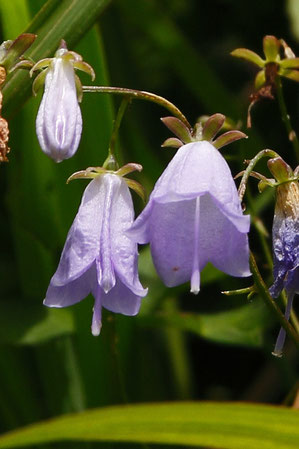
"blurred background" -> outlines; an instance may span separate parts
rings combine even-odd
[[[92,337],[90,330],[93,302],[92,296],[69,309],[46,309],[42,304],[49,281],[57,266],[66,235],[78,208],[86,182],[79,180],[66,185],[66,179],[74,172],[90,166],[99,166],[105,161],[113,120],[121,98],[100,94],[84,93],[82,108],[84,127],[79,151],[73,158],[57,165],[40,151],[35,132],[35,120],[42,93],[34,98],[30,95],[31,82],[26,71],[18,76],[14,75],[4,94],[3,116],[8,119],[10,128],[10,147],[9,162],[0,166],[0,222],[1,238],[0,267],[0,432],[60,414],[112,404],[182,400],[249,401],[291,405],[295,397],[298,361],[293,343],[287,340],[284,357],[278,360],[271,355],[279,328],[277,321],[257,295],[248,301],[245,295],[226,297],[220,291],[249,287],[253,280],[229,277],[209,266],[203,271],[201,292],[197,297],[189,294],[189,285],[168,289],[159,280],[152,264],[148,247],[140,247],[140,278],[149,291],[138,317],[125,317],[104,311],[102,332],[99,338]],[[222,149],[234,175],[244,168],[243,160],[251,158],[264,147],[276,150],[294,169],[297,163],[281,119],[277,101],[263,100],[252,108],[252,129],[246,129],[247,110],[254,87],[255,67],[229,55],[235,48],[246,47],[262,55],[262,38],[268,34],[284,39],[298,56],[299,52],[299,3],[295,0],[252,0],[248,2],[233,0],[124,0],[98,1],[104,5],[89,19],[88,25],[75,30],[58,28],[59,9],[67,2],[32,0],[0,0],[1,41],[14,38],[26,30],[44,38],[37,52],[40,58],[53,55],[61,38],[65,38],[70,49],[79,52],[96,70],[95,85],[109,85],[145,90],[165,97],[179,107],[193,125],[199,116],[222,112],[250,137]],[[159,146],[171,134],[159,119],[170,114],[159,106],[148,102],[132,101],[121,125],[118,149],[121,162],[137,162],[143,164],[143,173],[134,176],[146,187],[147,196],[176,150]],[[274,190],[258,193],[256,180],[251,180],[245,199],[246,213],[252,214],[251,246],[268,286],[273,281],[268,256],[271,249],[271,229],[274,205]],[[285,79],[283,88],[294,129],[299,132],[299,84]],[[45,17],[42,12],[30,26],[31,21],[44,5],[52,4],[52,9]],[[45,28],[53,16],[52,39],[47,39]],[[142,201],[133,193],[137,214],[143,209]],[[256,168],[270,178],[265,162]],[[84,85],[92,84],[88,76],[79,74]],[[87,447],[84,443],[76,445],[66,444],[52,447]],[[88,447],[126,447],[97,443]]]

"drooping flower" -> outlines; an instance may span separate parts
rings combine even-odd
[[[92,322],[92,335],[99,335],[101,328],[101,308],[103,307],[113,312],[129,315],[136,315],[139,310],[141,300],[147,293],[140,283],[137,270],[137,245],[127,237],[126,231],[131,225],[134,219],[134,212],[132,200],[127,183],[136,182],[132,180],[126,180],[117,174],[101,171],[96,174],[89,172],[81,177],[95,177],[86,188],[77,215],[69,232],[66,241],[57,270],[50,282],[44,303],[48,307],[64,307],[72,305],[80,301],[91,292],[95,299]],[[136,169],[141,166],[134,164]]]
[[[299,184],[294,173],[288,165],[280,157],[268,160],[268,167],[276,178],[279,183],[276,188],[276,201],[272,232],[274,268],[273,269],[274,282],[269,291],[273,297],[277,298],[284,288],[287,294],[288,300],[285,312],[285,318],[288,320],[290,316],[294,295],[299,293]],[[281,357],[286,334],[285,329],[281,327],[273,354]]]
[[[200,272],[209,261],[217,268],[233,276],[250,276],[249,263],[248,240],[247,235],[250,224],[250,217],[243,215],[236,187],[227,163],[219,152],[210,142],[203,140],[181,146],[157,182],[147,205],[141,214],[136,220],[129,232],[130,237],[140,243],[150,242],[152,256],[157,272],[167,286],[173,287],[191,280],[191,292],[197,294],[200,289]],[[214,132],[209,137],[213,137],[217,130],[214,122]]]
[[[57,50],[54,58],[49,58],[41,60],[32,68],[31,73],[36,70],[45,68],[36,78],[33,84],[33,92],[35,93],[45,83],[44,92],[36,120],[36,130],[39,143],[44,153],[56,161],[60,162],[73,156],[77,149],[80,141],[82,129],[82,118],[79,103],[82,96],[80,80],[75,74],[75,69],[79,69],[88,73],[94,78],[94,71],[89,65],[82,61],[82,57],[77,53],[67,50],[65,43],[63,42],[62,47]]]

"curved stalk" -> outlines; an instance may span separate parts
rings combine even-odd
[[[138,99],[153,102],[169,110],[174,116],[178,118],[187,126],[190,131],[192,131],[192,128],[186,117],[184,115],[174,104],[162,97],[155,94],[149,92],[132,89],[115,87],[99,86],[82,86],[83,92],[93,92],[111,94],[116,94],[126,96],[132,99]]]
[[[275,151],[268,149],[266,149],[261,151],[252,159],[251,159],[242,177],[238,190],[240,201],[242,202],[246,189],[246,185],[248,181],[248,179],[250,175],[258,161],[264,157],[274,158],[280,156]]]

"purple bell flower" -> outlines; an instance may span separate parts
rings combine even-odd
[[[206,141],[199,141],[181,146],[157,182],[147,205],[141,215],[137,218],[129,232],[132,239],[140,243],[150,242],[153,261],[159,275],[167,286],[173,287],[191,280],[191,292],[197,294],[200,289],[200,272],[209,261],[218,269],[232,276],[245,277],[251,275],[249,265],[248,233],[250,225],[250,217],[243,215],[236,187],[227,163],[219,152],[212,144]]]
[[[85,190],[79,210],[67,237],[66,241],[57,270],[50,282],[44,303],[48,307],[64,307],[72,305],[80,301],[91,292],[95,299],[92,323],[92,335],[99,335],[101,328],[101,308],[104,307],[110,311],[127,315],[136,315],[140,307],[141,298],[147,294],[147,289],[143,289],[139,281],[137,269],[137,245],[127,237],[126,232],[134,220],[134,212],[132,200],[127,183],[122,177],[109,173],[98,176],[92,180]]]
[[[279,185],[276,190],[276,204],[272,230],[274,267],[273,271],[274,281],[273,285],[269,289],[270,293],[273,297],[277,298],[284,288],[287,294],[288,300],[285,312],[285,318],[288,320],[290,316],[294,295],[299,293],[299,183],[296,181]],[[273,354],[278,356],[282,356],[282,351],[286,335],[285,329],[281,327],[277,340]]]

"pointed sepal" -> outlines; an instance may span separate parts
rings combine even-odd
[[[256,53],[248,49],[244,48],[237,48],[231,52],[231,55],[240,58],[244,59],[260,67],[261,68],[263,68],[265,64],[265,61]]]
[[[125,182],[126,182],[130,189],[134,190],[140,197],[143,201],[145,204],[146,200],[146,195],[144,187],[138,182],[137,181],[132,179],[124,178]]]
[[[258,72],[255,78],[255,87],[258,91],[266,82],[266,79],[265,72],[266,71],[262,70]]]
[[[32,91],[34,96],[36,96],[39,89],[44,86],[46,76],[47,72],[48,71],[44,70],[38,74],[34,80],[32,86]]]
[[[202,140],[204,140],[211,141],[220,130],[222,127],[225,121],[225,117],[223,114],[217,113],[209,117],[208,119],[205,123],[202,129]]]
[[[39,61],[35,64],[33,66],[30,71],[30,77],[32,77],[34,72],[34,71],[38,70],[42,70],[48,67],[51,63],[53,59],[54,58],[45,58]]]
[[[92,81],[94,81],[95,77],[95,72],[93,68],[87,63],[83,61],[77,61],[73,63],[74,67],[74,68],[84,72],[91,76]]]
[[[266,179],[261,179],[258,184],[258,188],[260,194],[261,193],[268,187],[275,187],[276,183],[274,179],[264,178]]]
[[[279,50],[280,52],[280,46],[281,46],[280,42],[276,37],[271,35],[268,35],[264,37],[263,42],[263,50],[266,57],[266,61],[269,62],[278,62],[280,59]]]
[[[183,143],[180,139],[173,137],[167,139],[162,143],[161,147],[166,147],[179,148],[184,145],[183,144]]]
[[[272,158],[267,161],[267,165],[271,173],[275,178],[277,182],[282,183],[287,182],[295,177],[293,171],[289,165],[280,157],[275,157],[277,158]]]
[[[82,84],[80,79],[75,73],[75,82],[77,97],[79,103],[81,103],[83,98],[83,93]]]
[[[168,128],[171,131],[184,143],[188,143],[192,142],[192,136],[190,131],[187,127],[182,121],[175,117],[163,117],[165,118],[161,118],[161,120]]]
[[[214,147],[217,149],[219,149],[235,141],[239,140],[243,138],[248,138],[248,136],[244,133],[240,131],[236,130],[232,130],[225,133],[221,135],[216,139],[212,142]]]
[[[143,168],[141,164],[133,163],[129,163],[119,168],[115,173],[115,174],[122,177],[135,171],[141,172]]]
[[[283,69],[280,74],[285,77],[294,81],[299,82],[299,71],[297,70]]]
[[[295,58],[289,58],[283,59],[280,63],[280,67],[281,67],[285,69],[299,69],[299,58],[297,57],[293,57]]]
[[[107,173],[107,170],[102,167],[89,167],[89,168],[74,173],[68,178],[66,182],[67,184],[71,181],[75,180],[76,179],[92,179],[96,178],[101,175]]]

